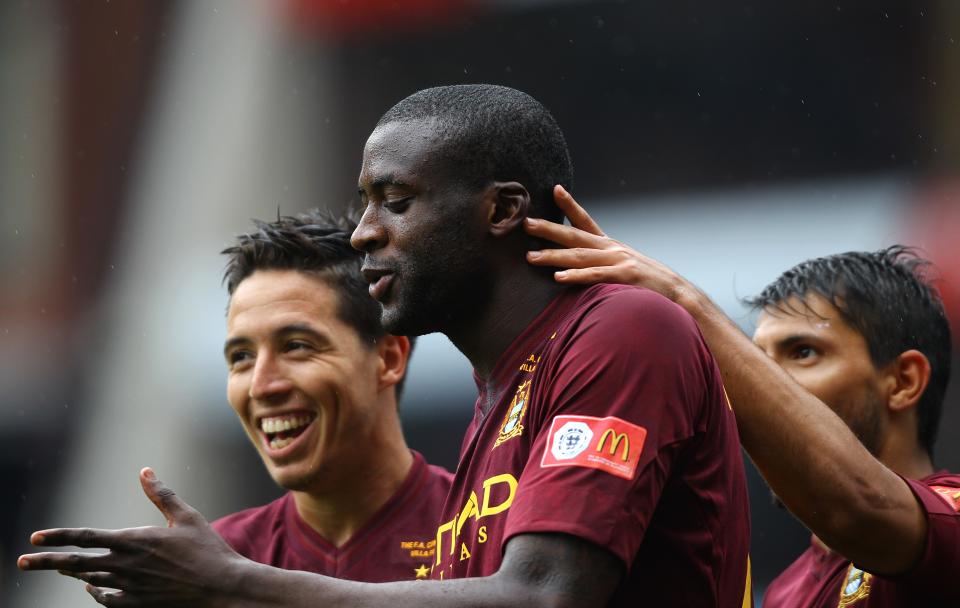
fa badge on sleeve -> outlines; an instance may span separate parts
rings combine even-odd
[[[558,415],[553,419],[547,444],[541,462],[542,467],[576,466],[597,469],[628,480],[633,478],[638,464],[647,432],[644,428],[613,416],[603,418],[588,416]]]

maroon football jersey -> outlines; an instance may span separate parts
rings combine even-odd
[[[340,547],[335,547],[312,528],[299,516],[292,494],[288,493],[267,505],[229,515],[214,522],[213,527],[237,552],[254,561],[286,569],[312,572],[338,578],[368,582],[384,582],[427,578],[434,558],[435,531],[441,508],[450,486],[452,475],[442,468],[427,464],[419,453],[413,452],[414,462],[402,486],[365,526]]]
[[[768,608],[884,608],[926,606],[960,606],[960,585],[956,579],[960,571],[960,476],[941,472],[918,481],[906,480],[926,513],[928,524],[926,548],[918,564],[906,574],[894,577],[875,576],[858,568],[845,558],[813,544],[792,564],[772,582],[764,596],[763,607]]]
[[[487,576],[498,571],[505,546],[512,536],[528,533],[567,533],[607,548],[623,562],[625,575],[610,606],[749,606],[749,507],[735,420],[726,398],[718,370],[692,318],[679,307],[653,292],[625,286],[598,285],[566,291],[556,298],[504,352],[486,383],[477,378],[480,395],[461,450],[461,459],[436,537],[435,579]]]

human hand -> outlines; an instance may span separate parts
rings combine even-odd
[[[200,514],[163,485],[148,467],[140,472],[140,481],[146,495],[167,519],[168,528],[154,526],[113,530],[82,528],[63,528],[38,531],[31,536],[31,543],[38,546],[74,546],[84,548],[107,548],[108,553],[52,552],[23,555],[17,560],[21,570],[57,570],[61,573],[87,582],[86,590],[99,603],[105,606],[130,607],[174,606],[201,607],[237,606],[231,596],[237,588],[244,565],[251,563],[236,553],[221,539]]]
[[[529,235],[553,242],[566,248],[527,252],[527,259],[532,265],[564,268],[553,276],[558,283],[569,284],[620,283],[648,288],[678,303],[694,290],[693,286],[682,277],[663,264],[642,254],[630,247],[605,235],[599,226],[562,186],[557,185],[554,189],[554,201],[570,221],[571,227],[539,219],[527,218],[523,227]]]

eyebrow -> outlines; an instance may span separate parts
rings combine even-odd
[[[284,325],[271,333],[274,338],[300,333],[308,335],[315,340],[325,345],[329,345],[331,341],[327,335],[307,324],[299,323]],[[231,349],[243,344],[248,344],[253,341],[245,336],[237,336],[227,340],[224,345],[223,351],[226,358]]]
[[[795,333],[797,334],[792,334],[776,342],[776,346],[781,349],[786,349],[800,342],[810,341],[814,341],[818,339],[818,337],[810,333]]]
[[[376,178],[365,185],[370,189],[381,189],[387,186],[411,187],[411,185],[399,178],[396,174],[390,173]],[[358,185],[358,194],[364,194],[366,190],[363,185]]]

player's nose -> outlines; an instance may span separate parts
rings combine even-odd
[[[249,390],[249,394],[252,399],[259,401],[268,401],[275,400],[289,392],[292,388],[292,383],[286,375],[282,373],[282,369],[275,357],[269,354],[265,354],[257,357],[252,376]]]
[[[386,242],[386,233],[382,225],[379,220],[378,214],[373,205],[368,205],[364,211],[358,224],[351,237],[351,244],[355,249],[365,252],[370,252],[383,247]]]

